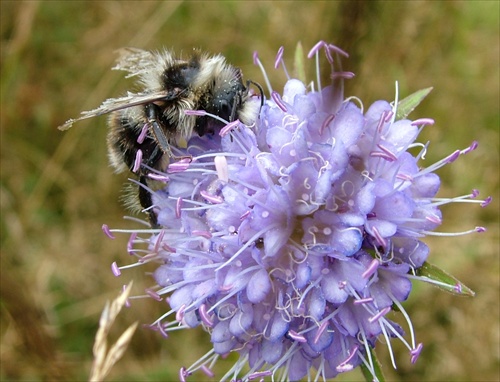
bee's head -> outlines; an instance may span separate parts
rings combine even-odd
[[[209,133],[213,133],[224,126],[224,121],[231,122],[237,119],[248,125],[254,123],[257,118],[260,108],[260,102],[249,102],[255,100],[255,97],[251,97],[249,93],[249,82],[245,85],[242,80],[242,73],[240,69],[228,64],[223,56],[219,55],[210,57],[201,55],[199,59],[198,71],[195,77],[192,85],[194,89],[201,89],[196,98],[196,108],[207,112],[213,116],[202,116],[197,118],[194,129],[200,136]],[[218,116],[221,120],[214,118],[213,115]]]
[[[212,98],[208,104],[209,110],[207,111],[220,117],[229,122],[231,122],[238,118],[239,111],[248,97],[248,90],[241,81],[241,71],[238,69],[233,69],[234,73],[230,79],[222,79],[215,81],[212,93]]]

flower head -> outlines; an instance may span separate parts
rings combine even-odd
[[[429,119],[411,121],[399,115],[397,102],[377,101],[366,110],[358,99],[344,99],[340,82],[353,74],[333,71],[334,63],[343,52],[331,45],[321,42],[309,54],[315,57],[322,48],[332,68],[333,84],[313,90],[297,79],[289,79],[281,94],[271,89],[271,98],[265,101],[258,120],[251,127],[232,122],[218,134],[192,137],[185,149],[176,149],[175,155],[183,158],[152,177],[168,179],[166,186],[153,194],[154,209],[160,228],[144,231],[153,235],[142,238],[139,231],[132,233],[129,251],[139,257],[138,263],[161,262],[153,274],[158,287],[148,293],[158,299],[167,296],[171,310],[153,325],[166,335],[169,330],[202,326],[209,332],[213,349],[192,367],[179,371],[182,381],[199,368],[210,374],[217,357],[236,351],[241,358],[221,380],[251,380],[273,375],[279,379],[297,380],[315,373],[323,380],[362,365],[376,378],[372,349],[379,337],[384,337],[389,347],[391,338],[398,338],[407,346],[413,363],[423,347],[415,341],[410,320],[401,303],[407,299],[412,289],[411,279],[425,279],[416,271],[426,263],[430,249],[420,240],[441,225],[440,204],[470,200],[476,193],[452,199],[437,199],[441,179],[433,171],[476,147],[459,150],[426,169],[418,165],[429,145],[415,142],[423,127],[434,122]],[[387,317],[394,307],[403,312],[410,330],[410,340],[406,339],[403,328]],[[135,248],[146,242],[147,250]],[[282,49],[276,63],[281,62]]]

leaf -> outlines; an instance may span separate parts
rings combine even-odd
[[[306,77],[304,61],[304,51],[301,43],[300,40],[297,44],[294,55],[294,72],[297,79],[304,83],[306,83]]]
[[[370,354],[367,356],[371,357],[372,363],[374,370],[373,369],[374,375],[372,372],[364,363],[361,363],[361,370],[365,379],[365,381],[370,382],[374,381],[383,382],[386,380],[382,372],[381,365],[373,349],[374,348],[369,347]]]
[[[463,296],[473,297],[476,293],[453,276],[449,274],[443,270],[427,262],[423,262],[425,263],[419,268],[416,271],[417,276],[420,276],[420,280],[431,283],[439,288],[456,295]]]
[[[398,102],[396,116],[396,120],[400,120],[406,118],[425,98],[432,90],[434,88],[430,87],[418,91],[410,95],[402,100]]]

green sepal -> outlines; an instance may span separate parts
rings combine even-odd
[[[396,116],[396,120],[404,119],[419,105],[432,90],[434,88],[430,87],[418,91],[408,96],[402,100],[398,102]]]
[[[300,40],[297,44],[294,55],[294,70],[295,78],[296,78],[305,84],[306,82],[305,62],[304,57],[305,57],[303,48],[301,43]]]
[[[422,266],[416,270],[416,274],[420,277],[420,280],[431,283],[441,289],[456,295],[462,296],[473,297],[476,293],[453,276],[449,274],[443,270],[425,261]]]
[[[373,349],[374,348],[369,347],[369,352],[370,352],[369,356],[371,356],[373,366],[375,375],[372,374],[372,373],[364,363],[361,363],[360,367],[362,372],[365,379],[365,381],[370,382],[376,381],[381,382],[385,382],[385,377],[382,372],[381,365]]]

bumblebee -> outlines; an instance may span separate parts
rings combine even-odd
[[[83,112],[79,118],[69,120],[58,128],[65,131],[78,121],[110,113],[108,121],[109,130],[107,140],[109,160],[117,172],[129,170],[138,175],[140,184],[138,198],[143,210],[148,211],[152,225],[156,226],[156,216],[153,211],[151,194],[148,188],[148,175],[152,169],[162,169],[172,156],[172,148],[186,141],[195,133],[201,136],[205,134],[213,134],[225,124],[221,120],[231,122],[237,119],[245,125],[251,125],[257,120],[263,100],[262,90],[259,85],[251,81],[243,83],[241,70],[227,63],[222,55],[210,55],[195,50],[189,59],[176,58],[171,51],[153,52],[132,48],[119,50],[120,55],[113,70],[122,70],[128,72],[127,78],[136,77],[140,92],[129,92],[123,97],[106,99],[97,109]],[[253,84],[260,90],[260,101],[255,99],[249,85]],[[190,115],[185,113],[192,110],[204,110],[205,115]]]

